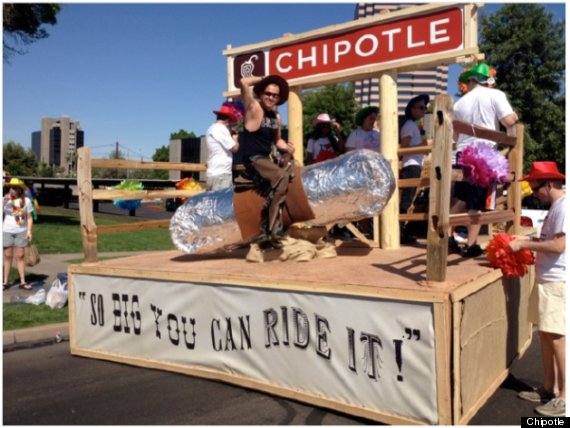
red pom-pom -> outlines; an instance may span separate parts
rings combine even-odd
[[[487,259],[492,267],[501,269],[503,274],[507,278],[523,277],[528,271],[527,265],[534,264],[535,259],[531,250],[525,249],[515,252],[509,247],[509,242],[515,239],[515,238],[505,233],[497,233],[487,246]]]

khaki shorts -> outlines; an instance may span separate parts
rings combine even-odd
[[[530,295],[528,313],[528,320],[537,326],[539,331],[565,335],[565,290],[566,282],[550,283],[542,283],[536,282]]]

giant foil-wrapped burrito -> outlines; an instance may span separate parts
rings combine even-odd
[[[309,225],[320,226],[333,223],[354,221],[380,214],[394,192],[395,186],[395,178],[388,161],[379,153],[364,149],[349,152],[336,158],[301,168],[300,184],[313,215],[311,219],[293,219],[293,221],[300,220]],[[171,220],[170,231],[173,242],[178,249],[193,254],[200,254],[231,249],[246,244],[251,240],[249,236],[244,236],[244,229],[240,225],[236,216],[234,188],[201,193],[189,199],[178,208]],[[258,215],[259,207],[251,204],[252,216]],[[248,208],[241,206],[239,210],[241,219]]]

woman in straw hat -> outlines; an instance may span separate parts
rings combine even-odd
[[[9,192],[3,197],[3,229],[4,267],[3,290],[10,288],[9,279],[10,270],[15,256],[20,281],[19,287],[26,290],[32,290],[31,285],[26,283],[25,276],[24,249],[32,239],[33,211],[32,201],[24,195],[26,187],[23,181],[17,178],[12,178],[5,186],[9,188]]]
[[[518,181],[528,181],[535,197],[543,203],[550,204],[550,208],[541,229],[540,238],[532,238],[528,236],[517,236],[509,244],[512,250],[516,252],[525,248],[536,252],[535,271],[535,283],[529,299],[528,312],[528,321],[537,325],[541,346],[544,369],[544,378],[543,385],[530,391],[521,391],[518,397],[538,404],[544,403],[535,408],[536,412],[544,416],[556,417],[565,415],[565,291],[566,287],[565,246],[568,223],[565,215],[566,211],[565,191],[563,187],[564,175],[558,171],[556,163],[551,161],[542,161],[532,163],[529,174]]]

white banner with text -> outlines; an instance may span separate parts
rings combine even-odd
[[[79,348],[221,372],[264,382],[289,390],[300,391],[357,407],[363,407],[432,424],[438,421],[433,307],[432,303],[399,301],[346,295],[339,295],[222,285],[171,282],[77,274],[73,274],[75,336],[75,346]]]

